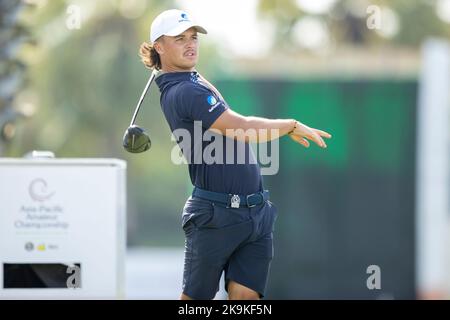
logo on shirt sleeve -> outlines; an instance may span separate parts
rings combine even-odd
[[[217,101],[215,97],[211,95],[207,97],[207,102],[212,106],[217,103]]]
[[[216,107],[220,105],[220,101],[219,103],[215,97],[210,95],[210,96],[207,97],[207,101],[210,106],[211,104],[211,108],[208,109],[208,112],[212,112]]]

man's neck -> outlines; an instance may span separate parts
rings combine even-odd
[[[167,66],[163,66],[161,69],[161,70],[163,73],[176,72],[190,72],[195,71],[195,67],[194,67],[187,69],[182,69],[174,67]]]

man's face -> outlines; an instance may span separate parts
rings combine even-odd
[[[164,36],[158,41],[158,45],[156,48],[161,57],[163,68],[170,70],[185,70],[192,71],[198,60],[198,38],[196,29],[192,27],[193,28],[188,29],[179,35],[175,36]]]

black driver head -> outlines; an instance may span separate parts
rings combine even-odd
[[[143,128],[136,125],[131,125],[133,126],[128,127],[124,134],[123,139],[123,146],[128,152],[135,153],[139,153],[147,151],[151,146],[151,142],[150,138]]]

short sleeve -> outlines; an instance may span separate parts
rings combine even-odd
[[[204,128],[208,130],[215,121],[228,107],[224,101],[223,101],[209,89],[197,84],[192,83],[187,83],[179,88],[176,100],[177,108],[183,118],[192,121],[201,121]]]

